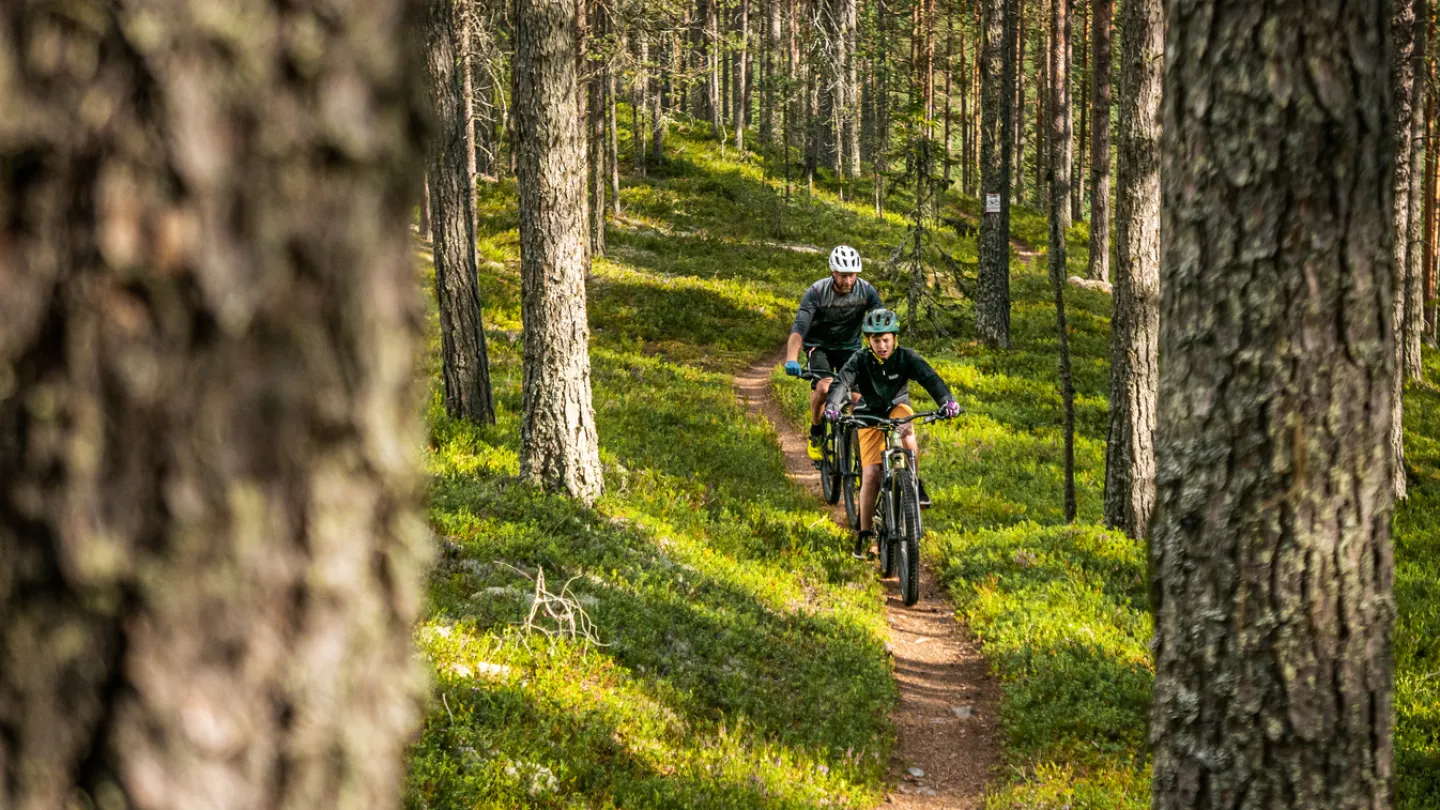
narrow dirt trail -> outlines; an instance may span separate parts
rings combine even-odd
[[[999,762],[999,743],[995,720],[1000,688],[990,676],[975,639],[957,621],[954,607],[928,568],[922,569],[919,601],[910,609],[903,606],[896,579],[885,580],[887,614],[896,683],[901,696],[890,716],[899,736],[889,768],[890,784],[888,807],[976,810],[984,805],[984,789],[991,770]],[[737,399],[755,416],[767,419],[775,427],[791,478],[803,484],[819,498],[819,477],[805,453],[805,438],[787,421],[769,386],[772,370],[783,361],[783,350],[756,363],[734,378]],[[844,524],[843,506],[828,507],[836,523]]]

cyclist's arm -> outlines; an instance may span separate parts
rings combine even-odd
[[[785,361],[797,361],[803,352],[803,347],[804,335],[793,331],[788,338],[785,357]]]
[[[798,360],[804,339],[812,325],[814,317],[819,305],[819,295],[813,286],[805,292],[801,299],[787,344],[787,360]]]
[[[909,361],[908,365],[909,377],[919,383],[938,405],[943,405],[947,402],[955,399],[948,386],[938,374],[923,357],[912,351],[908,351],[907,357]]]
[[[838,411],[846,401],[850,392],[854,389],[860,370],[860,352],[855,352],[841,368],[831,383],[827,400],[827,407]]]

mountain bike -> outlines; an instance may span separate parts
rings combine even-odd
[[[823,419],[824,437],[822,441],[822,459],[811,463],[820,471],[822,495],[828,504],[835,504],[841,499],[842,481],[850,467],[854,467],[856,474],[854,481],[848,482],[845,490],[847,514],[854,525],[856,511],[851,502],[858,503],[854,490],[858,483],[858,446],[853,441],[854,429]],[[829,379],[834,375],[814,373],[807,368],[801,372],[799,379],[809,381]],[[855,449],[855,455],[851,455],[852,444]]]
[[[879,553],[879,562],[882,579],[898,573],[902,601],[907,608],[919,600],[919,541],[923,532],[914,455],[902,445],[901,427],[916,420],[925,425],[944,418],[937,410],[895,419],[862,415],[843,416],[838,422],[848,427],[855,440],[856,449],[854,455],[858,463],[858,428],[877,428],[885,434],[885,449],[882,456],[880,485],[877,495],[873,522]]]

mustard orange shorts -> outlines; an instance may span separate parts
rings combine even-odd
[[[861,428],[858,433],[862,467],[882,463],[885,446],[884,433],[878,428]],[[890,418],[901,418],[915,414],[913,410],[908,404],[896,404],[889,413]]]

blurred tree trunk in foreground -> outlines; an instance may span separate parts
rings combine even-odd
[[[1151,541],[1152,607],[1156,613],[1156,676],[1151,725],[1155,810],[1250,808],[1353,810],[1391,807],[1393,776],[1393,578],[1390,419],[1396,372],[1393,135],[1387,1],[1359,0],[1243,4],[1170,0],[1163,101],[1164,248],[1157,507]]]
[[[422,71],[405,40],[414,23],[395,0],[369,0],[326,14],[279,2],[214,7],[203,19],[188,2],[121,4],[84,0],[65,4],[5,4],[0,21],[0,385],[0,806],[17,810],[85,807],[150,809],[393,808],[403,783],[403,753],[419,718],[419,674],[411,643],[427,545],[418,505],[419,400],[414,384],[421,323],[409,226],[419,196]],[[304,31],[302,39],[259,34]]]

